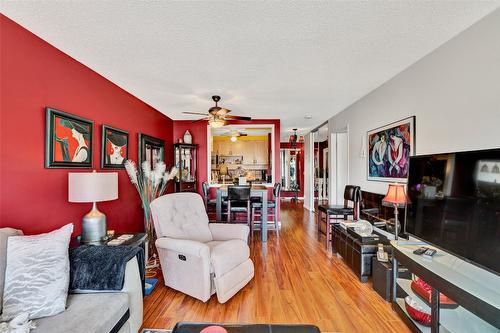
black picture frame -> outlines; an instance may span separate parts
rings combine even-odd
[[[101,149],[101,169],[125,169],[124,162],[128,159],[129,154],[129,132],[124,130],[123,130],[107,125],[102,124],[102,128]],[[108,139],[111,145],[122,147],[126,146],[124,150],[125,154],[121,163],[113,163],[113,159],[107,154],[108,150]]]
[[[165,162],[165,141],[161,139],[150,136],[145,134],[139,133],[138,138],[138,158],[139,166],[142,166],[143,161],[150,161],[150,165],[153,170],[156,162],[160,161]]]
[[[45,168],[92,168],[93,164],[93,130],[94,122],[90,120],[59,110],[49,107],[45,107],[46,117],[45,146]],[[77,160],[86,157],[80,161]]]

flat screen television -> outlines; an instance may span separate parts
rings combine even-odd
[[[405,232],[417,238],[429,243],[500,275],[500,149],[487,150],[416,156],[410,158],[409,174],[407,191],[410,202],[406,210]]]

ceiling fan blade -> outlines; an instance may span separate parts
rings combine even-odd
[[[206,116],[208,114],[206,113],[192,112],[188,112],[186,111],[181,113],[185,114],[189,114],[198,115],[202,115]]]
[[[226,115],[225,117],[226,119],[235,120],[244,120],[249,121],[253,118],[250,117],[242,116]]]
[[[202,118],[192,121],[192,123],[194,123],[202,121],[207,121],[210,119],[207,117],[203,118]]]
[[[220,115],[226,115],[232,111],[229,109],[224,108],[220,108],[217,113]]]

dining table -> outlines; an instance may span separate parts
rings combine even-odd
[[[262,242],[267,242],[268,220],[268,188],[264,185],[251,185],[251,197],[256,197],[261,198],[262,206],[260,217],[261,225],[261,238]],[[222,199],[227,196],[227,185],[221,185],[217,188],[216,195],[216,219],[218,222],[222,221]]]

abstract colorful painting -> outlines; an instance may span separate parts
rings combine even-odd
[[[46,108],[46,140],[45,167],[50,168],[88,168],[92,167],[92,148],[93,126],[93,121],[88,120],[68,113],[50,108]]]
[[[409,157],[414,154],[415,136],[415,117],[413,116],[397,122],[372,130],[367,133],[368,153],[368,180],[396,182],[407,182],[409,163]]]
[[[128,151],[129,135],[127,131],[122,130],[111,127],[112,126],[102,125],[101,159],[101,168],[106,169],[113,169],[124,168],[124,163],[128,158]]]

